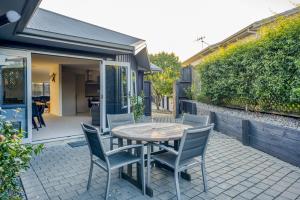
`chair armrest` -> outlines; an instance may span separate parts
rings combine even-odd
[[[119,152],[122,151],[134,148],[142,148],[145,146],[141,144],[135,144],[133,145],[129,145],[118,148],[110,151],[106,152],[106,155],[109,156]]]
[[[153,143],[153,145],[161,148],[167,151],[176,155],[178,155],[178,152],[175,150],[164,145],[160,144]]]

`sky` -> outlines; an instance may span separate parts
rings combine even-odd
[[[157,53],[162,51],[169,52],[173,52],[183,61],[200,51],[202,48],[202,43],[195,40],[204,35],[204,41],[210,45],[218,42],[233,34],[243,28],[256,21],[295,7],[294,4],[299,4],[300,0],[43,0],[40,7],[77,19],[120,32],[146,40],[149,53]]]

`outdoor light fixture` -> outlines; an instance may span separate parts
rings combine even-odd
[[[0,16],[0,27],[8,24],[11,23],[17,22],[21,17],[16,11],[11,10],[9,11],[4,14]]]

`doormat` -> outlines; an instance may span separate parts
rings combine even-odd
[[[77,141],[75,142],[74,142],[66,143],[73,148],[78,147],[84,146],[88,144],[87,143],[86,141]]]

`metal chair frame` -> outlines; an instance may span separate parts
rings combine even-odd
[[[207,126],[209,123],[209,116],[207,115],[195,115],[184,113],[182,119],[182,123],[184,124],[193,125],[191,126],[196,127]]]
[[[125,146],[112,150],[108,151],[104,151],[104,146],[102,142],[103,139],[111,139],[111,136],[101,137],[97,129],[92,126],[82,123],[81,124],[82,128],[86,139],[87,141],[90,153],[90,165],[89,176],[87,185],[87,189],[88,191],[91,183],[91,182],[94,164],[101,168],[105,171],[107,172],[107,182],[105,198],[107,200],[109,196],[110,185],[111,177],[111,171],[131,164],[138,163],[142,166],[144,165],[144,145],[140,144],[130,145]],[[121,162],[120,161],[118,165],[113,166],[111,165],[112,157],[111,159],[109,158],[121,152],[122,152],[130,150],[131,149],[136,149],[140,151],[140,156],[138,157],[136,156],[137,159],[132,160],[128,159]],[[93,147],[91,146],[88,134],[94,134],[97,136],[96,139],[100,147],[99,151],[100,155],[100,157],[96,155],[93,152]],[[145,184],[144,171],[144,167],[141,167],[142,189],[143,196],[145,193]]]
[[[173,165],[167,162],[165,162],[161,159],[157,159],[159,158],[155,156],[152,156],[152,159],[166,165],[171,168],[174,169],[174,173],[175,183],[176,189],[177,199],[180,200],[179,176],[179,173],[188,169],[195,166],[195,165],[200,164],[202,173],[204,187],[204,191],[207,192],[207,180],[205,166],[205,156],[207,147],[209,140],[210,135],[213,129],[214,124],[211,124],[211,125],[199,128],[193,128],[185,130],[182,138],[180,143],[179,150],[177,151],[171,148],[161,144],[157,144],[153,143],[154,146],[157,146],[176,156],[175,164]],[[183,151],[187,141],[186,139],[193,134],[198,133],[205,132],[209,131],[206,137],[206,141],[203,145],[202,143],[203,147],[202,153],[199,153],[199,159],[201,156],[201,160],[196,160],[191,158],[192,162],[184,163],[180,163],[182,156]],[[200,150],[202,146],[195,146],[194,149],[200,148]],[[194,146],[197,143],[193,143]],[[198,155],[194,157],[195,159]]]

